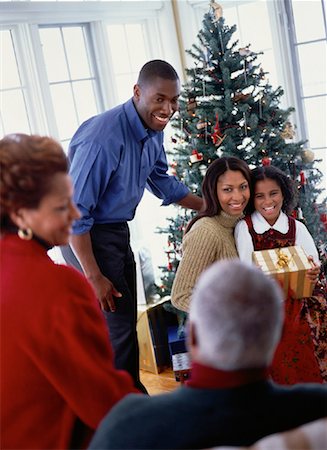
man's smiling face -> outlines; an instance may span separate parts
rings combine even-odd
[[[178,79],[174,80],[166,79],[159,77],[157,77],[143,85],[136,84],[134,87],[134,104],[146,128],[156,131],[162,131],[179,107],[178,99],[180,94],[180,83]]]

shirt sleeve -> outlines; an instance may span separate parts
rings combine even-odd
[[[78,148],[75,148],[72,153],[70,172],[74,186],[74,200],[80,212],[82,217],[74,222],[72,231],[76,234],[82,234],[90,230],[94,222],[92,215],[92,211],[97,207],[99,199],[108,185],[111,175],[118,163],[118,158],[116,158],[114,152],[110,152],[110,158],[108,157],[109,153],[104,151],[101,145],[93,142],[87,142],[78,144]]]
[[[163,200],[162,205],[167,205],[178,202],[183,198],[190,192],[188,188],[174,176],[167,174],[168,168],[166,155],[163,146],[162,146],[159,158],[157,160],[154,168],[147,180],[146,188],[153,194],[159,198]]]
[[[210,236],[211,232],[199,226],[188,232],[183,239],[183,254],[177,270],[172,288],[171,297],[172,304],[180,310],[188,312],[190,304],[192,292],[198,278],[205,269],[216,260],[217,250],[216,246],[212,244],[217,241],[216,236]]]
[[[302,246],[303,249],[307,255],[308,256],[312,256],[315,263],[319,265],[320,267],[320,264],[318,252],[313,239],[307,228],[302,222],[298,221],[296,221],[296,236],[295,245]]]
[[[247,224],[245,220],[241,220],[241,221],[237,223],[234,233],[235,241],[236,246],[240,260],[244,262],[252,262],[252,254],[254,250],[253,242]]]

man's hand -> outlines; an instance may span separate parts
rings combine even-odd
[[[123,295],[117,291],[112,282],[107,278],[100,273],[95,279],[89,279],[93,286],[97,297],[100,303],[102,310],[107,311],[115,312],[116,309],[114,296],[119,298]]]

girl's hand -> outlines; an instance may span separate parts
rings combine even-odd
[[[312,256],[308,256],[308,260],[310,261],[313,266],[313,267],[307,270],[306,277],[310,279],[312,283],[316,283],[318,280],[320,272],[320,266],[317,265],[314,261]]]

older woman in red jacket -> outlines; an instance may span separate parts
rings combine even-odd
[[[47,252],[52,246],[68,244],[73,220],[80,216],[72,200],[72,189],[66,157],[60,145],[51,138],[17,134],[7,136],[0,141],[0,198],[2,235],[0,240],[1,262],[1,285],[0,289],[1,311],[1,448],[10,449],[64,449],[85,447],[101,419],[112,406],[128,393],[135,392],[130,375],[113,367],[113,357],[104,320],[92,289],[85,278],[72,268],[54,263],[48,256]]]

